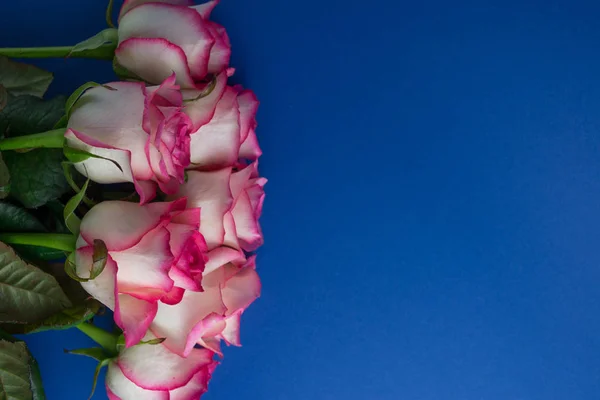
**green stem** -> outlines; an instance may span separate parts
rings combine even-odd
[[[74,51],[75,46],[40,47],[18,48],[0,48],[0,54],[12,58],[80,58],[97,59],[112,60],[114,56],[115,45],[106,45],[91,49],[85,49]]]
[[[117,336],[114,335],[92,324],[84,322],[75,326],[77,328],[97,343],[111,355],[117,355]]]
[[[45,247],[70,252],[75,251],[76,238],[74,235],[66,234],[44,233],[0,233],[0,241],[9,244],[31,245]]]
[[[13,137],[0,140],[0,150],[14,150],[36,148],[63,148],[64,142],[64,135],[67,129],[61,128],[45,132],[29,135]]]

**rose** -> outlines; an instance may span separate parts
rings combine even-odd
[[[200,230],[204,237],[210,250],[224,245],[232,254],[237,253],[241,250],[250,251],[256,250],[263,242],[262,232],[258,221],[262,212],[262,207],[264,199],[264,186],[267,180],[258,176],[258,163],[255,162],[236,171],[231,168],[225,168],[213,171],[195,171],[191,170],[187,172],[188,178],[186,183],[180,186],[179,190],[172,198],[186,198],[190,207],[202,208]]]
[[[176,304],[182,300],[185,291],[202,291],[202,276],[205,266],[206,243],[199,232],[200,210],[196,208],[185,209],[186,199],[181,199],[170,203],[152,203],[145,205],[120,201],[106,201],[95,206],[82,219],[76,254],[76,271],[80,278],[89,278],[93,265],[94,241],[99,240],[104,242],[108,251],[106,265],[100,276],[81,284],[88,293],[114,311],[115,323],[124,330],[126,347],[134,346],[145,335],[157,312],[159,302],[165,304]]]
[[[116,61],[128,71],[151,83],[159,83],[175,71],[178,84],[185,88],[196,88],[196,82],[205,78],[207,74],[214,74],[222,71],[228,66],[231,52],[229,39],[224,28],[208,19],[212,10],[219,1],[213,1],[197,6],[189,6],[190,1],[182,0],[129,0],[124,3],[120,13],[118,30],[119,44],[115,53]]]
[[[105,383],[109,400],[143,400],[147,399],[168,400],[197,400],[206,390],[212,374],[218,363],[213,360],[213,353],[205,349],[193,349],[185,359],[171,352],[162,344],[153,345],[149,344],[141,344],[122,351],[116,360],[109,364]],[[143,339],[148,340],[154,339],[154,336],[148,335]]]
[[[185,169],[190,163],[189,154],[191,121],[187,115],[182,112],[182,96],[174,82],[175,77],[171,76],[162,85],[146,88],[142,83],[126,82],[116,82],[90,89],[83,94],[73,107],[65,137],[68,146],[86,151],[102,158],[91,158],[76,164],[77,170],[94,181],[102,183],[134,182],[143,204],[155,197],[157,184],[165,193],[173,193],[184,179]]]
[[[239,265],[239,259],[228,262],[228,253],[220,253],[218,249],[212,251],[203,278],[203,292],[185,291],[182,300],[176,304],[159,303],[157,313],[150,327],[151,332],[157,337],[166,338],[164,345],[172,351],[184,357],[188,357],[194,350],[196,343],[221,355],[220,347],[220,341],[224,340],[228,345],[240,346],[240,319],[242,314],[251,303],[260,295],[261,285],[258,275],[255,270],[255,257],[251,256],[245,264]]]
[[[191,163],[190,168],[197,169],[212,170],[235,165],[239,159],[254,161],[262,154],[258,144],[255,131],[257,124],[255,119],[259,103],[254,93],[249,90],[244,90],[239,86],[227,86],[227,73],[223,72],[216,77],[214,87],[209,95],[195,100],[201,92],[197,90],[183,90],[183,96],[187,101],[185,107],[185,111],[190,117],[194,126],[191,136]]]

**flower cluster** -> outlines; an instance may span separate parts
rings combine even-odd
[[[109,83],[90,88],[79,97],[71,109],[65,135],[67,147],[93,155],[75,164],[76,169],[91,180],[103,184],[131,182],[139,196],[139,202],[104,201],[91,208],[81,222],[75,260],[77,275],[85,280],[81,285],[89,294],[114,311],[114,321],[124,331],[124,349],[109,366],[106,383],[110,399],[132,400],[149,399],[197,399],[205,390],[216,364],[214,354],[221,355],[221,343],[240,346],[240,319],[243,312],[261,293],[253,252],[264,242],[259,221],[263,204],[265,179],[258,174],[258,159],[261,154],[255,133],[258,102],[253,92],[228,84],[230,49],[229,39],[223,27],[208,19],[217,1],[191,7],[186,1],[127,0],[120,12],[115,60],[134,80]],[[102,240],[107,250],[106,265],[99,276],[86,281],[94,267],[94,244]],[[165,340],[158,344],[143,344],[157,338]],[[153,201],[160,190],[163,194],[160,202]]]

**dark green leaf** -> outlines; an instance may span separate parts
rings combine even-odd
[[[95,348],[87,348],[71,350],[65,350],[65,352],[70,354],[86,356],[94,359],[98,361],[102,361],[107,358],[108,358],[104,350],[100,346]]]
[[[101,303],[93,299],[89,299],[82,304],[77,306],[65,309],[47,318],[43,321],[37,324],[30,324],[25,326],[22,333],[33,333],[51,330],[63,330],[71,328],[79,324],[87,321],[94,317],[102,307]]]
[[[0,84],[0,111],[2,111],[5,107],[7,105],[8,99],[8,93],[3,85]]]
[[[20,341],[12,342],[4,340],[0,340],[0,399],[14,400],[26,400],[45,399],[38,367],[24,343]]]
[[[71,303],[62,290],[55,278],[36,267],[26,263],[19,258],[9,246],[0,242],[0,299],[0,322],[5,323],[30,324],[37,323],[66,308],[70,307]]]
[[[61,196],[67,190],[68,186],[59,164],[62,160],[62,152],[58,149],[37,149],[32,151],[19,153],[9,151],[4,154],[5,161],[12,178],[11,195],[27,207],[32,208],[38,207]],[[51,130],[64,113],[65,98],[61,96],[46,102],[31,96],[21,96],[11,100],[7,106],[0,114],[0,133],[6,132],[10,137],[43,132]]]
[[[66,234],[71,233],[65,225],[63,213],[65,206],[60,200],[54,200],[49,202],[39,210],[43,212],[43,217],[39,217],[40,221],[41,221],[49,232],[59,233]]]
[[[6,89],[10,93],[15,96],[28,95],[36,96],[41,98],[45,93],[53,79],[53,75],[49,72],[43,70],[32,65],[16,62],[4,56],[0,56],[0,82]]]
[[[45,232],[46,230],[43,224],[34,216],[27,211],[19,207],[9,203],[0,201],[0,231],[3,232],[33,232],[31,233]]]
[[[8,202],[0,201],[0,232],[24,232],[39,233],[48,231],[44,225],[33,215],[21,208]],[[29,260],[52,260],[64,257],[64,253],[61,251],[44,247],[23,245],[15,245],[14,248],[21,256]]]
[[[76,209],[78,208],[86,193],[89,183],[89,178],[80,191],[68,201],[65,207],[64,212],[64,217],[65,223],[69,230],[75,235],[79,235],[79,228],[81,223],[81,219],[75,214]]]
[[[10,189],[10,174],[8,168],[4,162],[1,153],[0,156],[0,199],[4,199],[9,195]]]
[[[44,391],[43,384],[40,372],[39,366],[35,358],[29,353],[30,357],[30,384],[32,389],[33,395],[33,400],[46,400],[45,392]]]
[[[5,161],[11,176],[11,195],[27,208],[36,208],[45,204],[49,201],[57,199],[69,190],[69,186],[65,178],[61,164],[64,155],[60,149],[37,149],[25,153],[5,152]]]
[[[55,129],[66,128],[68,124],[68,117],[65,113],[60,119],[53,127],[53,129]]]
[[[0,134],[5,133],[10,137],[39,133],[51,130],[64,114],[66,97],[61,96],[45,101],[32,96],[21,96],[10,99],[7,105],[0,113]]]
[[[106,48],[106,59],[112,59],[114,55],[114,50],[117,46],[118,42],[118,36],[117,29],[113,28],[108,28],[74,46],[69,56],[77,57],[78,53],[85,53],[89,51],[102,48]]]

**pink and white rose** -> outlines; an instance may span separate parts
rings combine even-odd
[[[198,82],[206,78],[208,74],[216,74],[226,69],[229,63],[231,48],[228,36],[222,26],[209,20],[210,13],[219,1],[215,0],[193,7],[193,1],[183,0],[126,0],[120,12],[118,31],[119,43],[115,56],[118,63],[126,69],[144,80],[155,84],[161,82],[173,73],[177,75],[177,83],[184,88],[196,88]]]
[[[156,336],[166,338],[164,345],[172,351],[184,357],[188,357],[194,350],[196,343],[213,351],[218,354],[222,354],[220,350],[220,341],[224,340],[228,345],[240,346],[240,322],[241,316],[246,309],[254,300],[260,296],[261,286],[259,277],[255,270],[255,257],[253,256],[243,265],[237,265],[233,262],[223,263],[227,257],[219,257],[215,255],[213,259],[209,258],[203,279],[203,292],[186,291],[182,299],[179,303],[171,305],[163,303],[159,304],[158,311],[150,328],[151,332]]]
[[[206,241],[210,251],[223,245],[233,254],[243,254],[243,251],[250,252],[256,250],[263,242],[263,237],[259,222],[265,195],[264,188],[267,180],[258,175],[258,161],[251,164],[234,169],[229,167],[211,171],[199,171],[191,170],[187,172],[188,178],[187,182],[181,186],[173,198],[186,198],[190,207],[202,208],[200,230]]]
[[[185,170],[190,164],[190,130],[192,126],[190,118],[182,111],[183,100],[173,74],[159,86],[145,87],[142,83],[130,82],[116,82],[90,89],[84,93],[73,107],[65,137],[68,146],[88,152],[103,158],[90,158],[75,165],[78,171],[96,182],[105,184],[109,183],[130,182],[134,183],[143,204],[155,197],[157,185],[164,193],[174,193],[184,180]]]
[[[148,344],[143,344],[122,350],[117,359],[109,364],[105,384],[109,400],[198,400],[202,394],[206,392],[212,374],[218,363],[213,360],[213,352],[206,349],[193,349],[185,358],[173,353],[163,344],[152,345]],[[149,340],[156,337],[148,334],[144,339]]]
[[[152,203],[145,205],[121,201],[105,201],[92,208],[83,218],[76,253],[76,271],[81,278],[89,278],[93,263],[94,240],[103,240],[108,250],[106,267],[98,277],[81,285],[88,293],[114,311],[115,322],[123,331],[127,347],[137,344],[147,332],[157,313],[159,304],[175,304],[181,302],[186,291],[203,291],[202,280],[206,262],[206,243],[199,232],[200,212],[198,208],[186,209],[186,199],[180,199],[169,203]]]
[[[211,170],[234,166],[239,159],[243,159],[253,161],[259,158],[262,153],[258,144],[255,130],[257,125],[256,114],[259,103],[254,93],[249,90],[244,90],[239,86],[227,86],[227,72],[216,75],[214,87],[208,96],[193,100],[199,96],[200,90],[183,90],[183,97],[188,100],[185,106],[185,112],[191,117],[193,128],[191,135],[190,168],[194,169]]]

